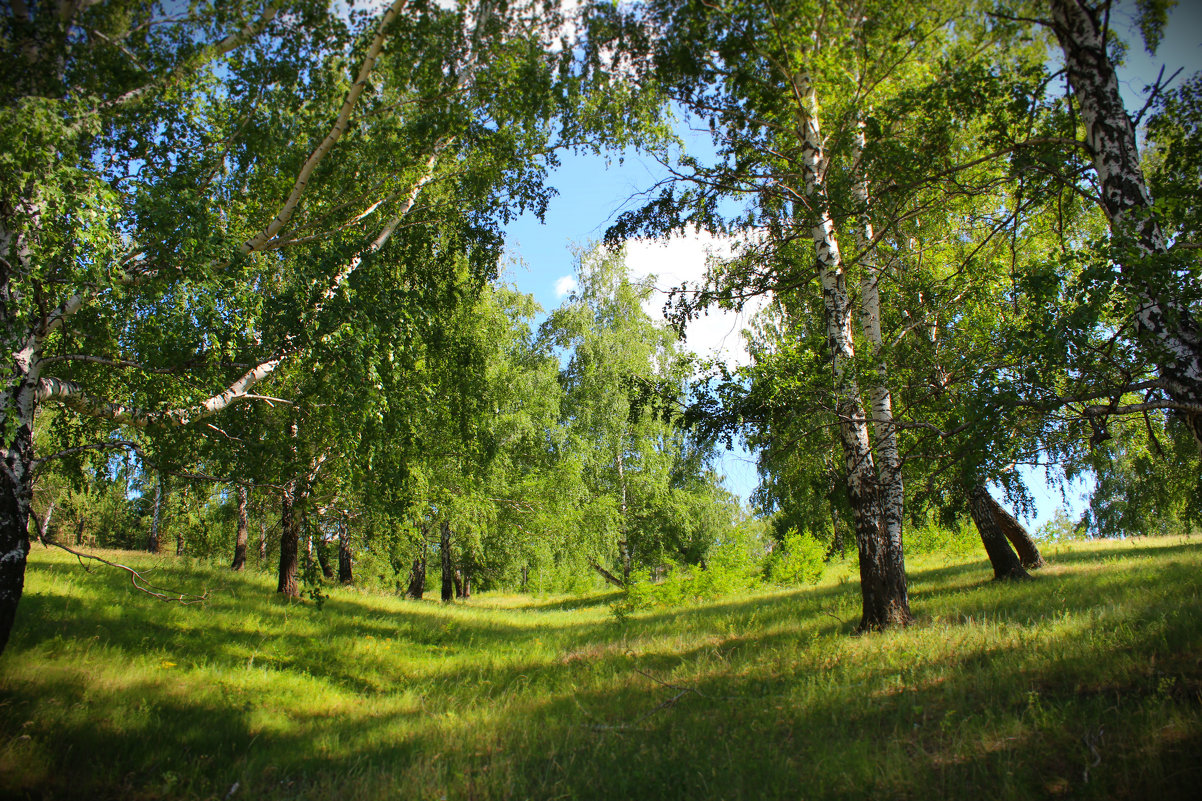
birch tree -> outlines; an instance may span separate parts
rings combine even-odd
[[[1110,2],[1091,3],[1086,0],[1048,0],[1049,24],[1061,48],[1068,77],[1084,128],[1085,141],[1099,184],[1098,201],[1110,224],[1122,288],[1135,303],[1134,321],[1140,345],[1155,365],[1169,401],[1160,405],[1180,412],[1202,449],[1202,335],[1194,293],[1173,291],[1177,281],[1197,281],[1196,271],[1170,263],[1167,242],[1143,171],[1134,124],[1120,97],[1118,79],[1108,46]],[[1155,19],[1156,3],[1141,5],[1149,47],[1153,49],[1165,19]]]
[[[693,161],[685,161],[684,180],[693,184],[678,197],[673,186],[641,210],[627,216],[610,232],[614,238],[638,231],[654,234],[679,228],[687,222],[722,231],[734,229],[748,233],[738,266],[721,276],[714,296],[732,304],[759,292],[816,291],[821,299],[825,355],[830,369],[829,397],[841,448],[860,561],[864,629],[877,629],[910,621],[901,532],[903,513],[902,479],[880,330],[879,281],[871,253],[855,246],[875,247],[876,235],[869,221],[869,180],[863,164],[864,133],[855,116],[902,70],[914,51],[937,39],[947,19],[933,12],[911,27],[893,25],[901,11],[889,4],[717,3],[645,3],[641,19],[651,41],[648,51],[657,76],[675,100],[709,122],[723,162],[703,170]],[[743,215],[727,221],[718,213],[721,196],[753,198]],[[867,304],[857,303],[854,279],[862,273]],[[867,338],[867,347],[857,345],[857,327]]]
[[[301,361],[337,326],[356,282],[387,260],[406,257],[395,241],[431,207],[426,192],[442,184],[442,201],[476,231],[492,232],[492,245],[478,250],[473,262],[487,272],[498,250],[497,215],[546,202],[543,180],[552,134],[577,142],[583,129],[568,110],[571,48],[557,48],[557,16],[534,4],[468,3],[454,10],[397,0],[373,15],[341,17],[314,1],[196,5],[177,15],[158,5],[115,0],[98,3],[13,3],[3,22],[3,73],[18,77],[0,90],[0,325],[9,355],[3,392],[4,470],[0,472],[0,646],[7,641],[23,586],[33,454],[31,430],[38,408],[52,403],[98,425],[77,429],[103,440],[115,427],[157,431],[180,426],[196,434],[218,428],[213,417],[259,398],[274,375]]]

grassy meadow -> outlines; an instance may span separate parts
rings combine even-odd
[[[0,797],[130,799],[655,799],[1198,798],[1202,787],[1202,539],[1161,538],[1045,546],[1050,565],[1027,583],[995,584],[982,556],[909,559],[915,626],[879,635],[852,636],[859,612],[858,586],[848,565],[836,566],[816,587],[770,590],[618,619],[610,611],[615,593],[573,598],[484,595],[448,606],[334,588],[323,607],[276,598],[273,578],[165,557],[106,552],[151,573],[157,584],[210,594],[203,606],[167,604],[132,590],[125,574],[99,565],[86,572],[70,555],[35,545],[14,638],[0,661]]]

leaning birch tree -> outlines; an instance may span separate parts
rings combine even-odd
[[[1099,184],[1098,202],[1109,221],[1122,290],[1134,301],[1135,337],[1158,371],[1161,388],[1168,397],[1157,406],[1181,412],[1198,446],[1202,449],[1202,334],[1197,307],[1173,288],[1175,281],[1190,280],[1189,270],[1169,262],[1170,249],[1156,211],[1141,162],[1135,126],[1122,101],[1116,70],[1108,47],[1114,40],[1109,28],[1110,2],[1092,3],[1085,0],[1048,0],[1049,19],[1040,20],[1053,31],[1062,51],[1069,82],[1084,126],[1085,141]],[[1165,21],[1155,16],[1165,11],[1164,4],[1146,3],[1140,5],[1145,36],[1153,50]]]

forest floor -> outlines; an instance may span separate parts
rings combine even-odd
[[[764,591],[618,619],[609,610],[615,594],[567,598],[485,595],[451,606],[333,588],[323,607],[276,598],[272,577],[142,554],[107,552],[152,573],[157,584],[210,593],[204,605],[165,604],[130,588],[125,574],[100,566],[87,572],[66,554],[35,545],[14,637],[0,660],[0,797],[43,799],[513,799],[1010,798],[1197,799],[1202,782],[1202,537],[1045,545],[1049,565],[1028,582],[995,584],[983,558],[931,556],[909,560],[914,625],[904,630],[855,637],[859,586],[842,567],[813,587]]]

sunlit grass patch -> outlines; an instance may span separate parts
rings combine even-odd
[[[853,564],[834,564],[814,587],[755,591],[616,619],[609,611],[616,594],[559,598],[486,594],[450,606],[333,588],[323,608],[277,598],[271,577],[165,558],[120,554],[175,587],[210,591],[205,606],[166,605],[132,590],[121,573],[82,570],[63,554],[35,549],[17,631],[0,664],[0,796],[223,798],[236,782],[244,798],[667,798],[1192,797],[1202,773],[1202,550],[1192,539],[1166,538],[1050,547],[1049,566],[1028,583],[995,583],[983,558],[930,556],[909,560],[915,624],[905,630],[858,637],[859,599]]]

